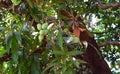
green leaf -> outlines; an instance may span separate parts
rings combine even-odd
[[[15,32],[15,37],[17,40],[19,45],[20,44],[21,44],[22,41],[20,32]]]
[[[82,54],[82,52],[78,50],[73,50],[67,53],[71,56],[74,56]]]
[[[59,50],[54,50],[53,53],[54,54],[58,56],[66,55],[65,54],[63,51]]]
[[[6,49],[5,51],[3,46],[0,46],[0,57],[1,57],[6,53]]]
[[[76,74],[74,70],[72,68],[68,68],[68,70],[63,74]]]
[[[22,0],[11,0],[14,5],[18,5],[21,1]]]
[[[67,69],[67,66],[65,64],[62,68],[62,71],[64,74]]]
[[[80,64],[78,61],[73,61],[73,63],[78,69]]]
[[[37,65],[37,62],[33,62],[31,68],[32,74],[40,74],[39,70],[40,72],[39,68],[39,65]]]
[[[12,43],[11,45],[12,41],[12,34],[14,33],[10,32],[5,36],[5,48],[8,52],[10,50]]]
[[[30,7],[33,8],[34,4],[33,6],[32,0],[26,0]]]
[[[60,30],[58,30],[58,44],[61,49],[63,49],[63,42],[62,31]]]
[[[18,60],[18,53],[19,47],[18,40],[16,38],[16,33],[13,33],[12,40],[12,41],[11,45],[12,43],[11,47],[12,57],[14,62],[17,62]]]
[[[44,69],[42,73],[43,73],[49,69],[57,64],[58,63],[54,63],[50,65]]]
[[[80,64],[85,64],[86,62],[80,59],[74,59],[76,60],[72,60],[73,63],[78,69]]]

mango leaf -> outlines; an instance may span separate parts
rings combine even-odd
[[[5,54],[6,50],[5,51],[3,46],[0,46],[0,57],[1,57]]]
[[[78,62],[83,64],[84,63],[88,63],[83,60],[77,59],[75,60],[78,61]]]
[[[32,74],[40,74],[39,70],[40,72],[39,68],[39,65],[37,65],[37,62],[33,62],[31,68]]]
[[[34,4],[33,6],[32,0],[26,0],[30,7],[33,8]]]
[[[21,1],[22,0],[11,0],[14,5],[18,5]]]
[[[21,37],[20,32],[15,32],[15,37],[17,40],[19,45],[20,44],[21,44],[22,41]]]
[[[63,42],[62,31],[60,29],[58,32],[58,37],[57,35],[58,39],[58,44],[61,49],[63,49]]]
[[[18,60],[18,51],[19,47],[18,40],[16,38],[16,34],[14,32],[12,37],[12,41],[11,45],[12,43],[11,47],[12,57],[14,62],[17,62]]]
[[[72,60],[73,64],[78,68],[79,68],[79,65],[82,64],[87,63],[85,61],[78,59],[74,60]]]
[[[64,74],[67,69],[67,66],[65,64],[62,68],[62,71]]]
[[[78,61],[73,61],[73,63],[78,69],[80,64]]]
[[[54,11],[52,10],[47,10],[46,13],[46,15],[50,16],[54,16]]]
[[[58,56],[62,56],[66,54],[62,51],[60,50],[54,50],[53,53],[54,54]]]
[[[34,14],[38,14],[39,13],[38,10],[38,6],[36,5],[35,4],[32,12]]]
[[[67,55],[74,56],[82,54],[82,52],[78,50],[73,50],[67,53],[69,54]]]
[[[42,73],[43,73],[49,69],[57,64],[58,63],[54,63],[52,64],[51,64],[47,67],[44,69]]]
[[[79,27],[76,27],[76,25],[73,25],[73,32],[75,36],[79,38],[80,36],[80,31]]]
[[[74,70],[72,68],[68,68],[68,70],[63,74],[76,74]]]
[[[24,33],[24,38],[22,40],[23,45],[27,48],[25,49],[30,49],[34,47],[33,43],[32,45],[33,39],[33,38],[29,32],[27,31],[25,32]]]
[[[5,37],[5,48],[8,52],[10,50],[12,43],[11,45],[12,41],[12,37],[13,33],[11,32],[9,32]]]

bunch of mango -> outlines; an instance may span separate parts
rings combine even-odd
[[[44,23],[42,24],[37,24],[37,29],[39,30],[39,34],[38,38],[40,42],[41,42],[44,37],[48,32],[47,26],[48,28],[48,23]]]

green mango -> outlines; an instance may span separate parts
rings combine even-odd
[[[40,30],[42,29],[42,25],[41,24],[37,24],[37,29]]]
[[[40,30],[40,35],[45,35],[45,30]]]
[[[43,23],[42,25],[42,29],[47,29],[48,25],[47,23]]]
[[[39,35],[39,37],[38,38],[40,42],[41,42],[44,36],[43,35]]]

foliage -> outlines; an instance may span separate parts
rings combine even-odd
[[[102,10],[95,0],[83,0],[85,1],[75,0],[63,0],[11,0],[11,8],[8,9],[0,6],[0,57],[4,56],[5,53],[11,54],[11,57],[2,63],[0,65],[0,73],[3,74],[49,74],[47,73],[54,74],[75,74],[80,71],[81,73],[86,71],[88,68],[83,64],[87,63],[84,60],[75,58],[78,55],[82,55],[86,51],[87,45],[86,43],[86,46],[81,46],[78,44],[79,40],[80,39],[76,39],[77,41],[69,39],[72,37],[74,40],[75,38],[74,34],[70,31],[72,23],[73,23],[72,19],[73,19],[74,16],[80,16],[84,21],[88,30],[88,32],[91,36],[93,32],[93,34],[98,44],[101,44],[107,41],[120,41],[120,20],[119,22],[120,14],[120,9],[118,8],[111,8],[106,10]],[[101,50],[104,57],[110,64],[111,70],[116,74],[114,69],[118,70],[120,66],[120,58],[120,46],[110,45],[102,47],[101,46]],[[106,4],[109,3],[114,2],[118,2],[114,0],[110,0],[106,1],[106,0],[102,2]],[[64,10],[69,13],[67,17],[62,15],[66,15],[66,12],[62,13],[60,12]],[[96,18],[97,22],[93,24],[93,18]],[[91,73],[90,69],[87,71]],[[3,2],[7,3],[7,0]],[[83,22],[82,25],[84,25]],[[66,21],[68,22],[63,22]]]

